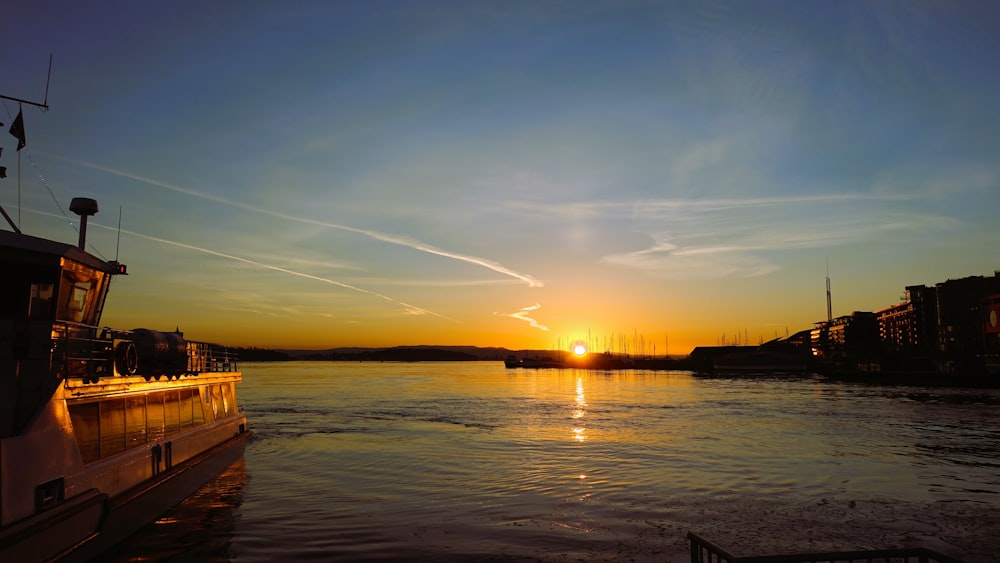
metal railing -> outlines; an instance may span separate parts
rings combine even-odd
[[[924,548],[908,548],[877,550],[814,553],[738,557],[692,532],[688,532],[688,537],[690,548],[691,563],[962,563],[961,561]]]
[[[186,341],[188,358],[188,373],[224,372],[237,371],[237,354],[226,347],[218,345],[195,341]]]
[[[117,375],[161,375],[135,370],[145,359],[135,351],[133,331],[97,327],[79,323],[57,322],[52,324],[51,349],[51,370],[65,378],[97,379]],[[200,373],[229,372],[238,370],[237,353],[225,346],[182,339],[184,351],[173,375],[196,375]]]

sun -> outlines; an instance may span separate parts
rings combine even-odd
[[[576,344],[573,349],[574,356],[575,355],[579,357],[584,355],[588,352],[587,351],[586,347],[582,344]]]

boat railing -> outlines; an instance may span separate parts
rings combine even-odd
[[[98,379],[103,376],[111,376],[114,372],[113,363],[109,360],[113,355],[113,341],[99,336],[97,327],[73,322],[57,322],[52,325],[51,370],[64,378]]]
[[[202,373],[229,372],[238,371],[238,357],[236,352],[227,347],[210,343],[183,339],[178,336],[174,343],[181,343],[173,358],[175,362],[173,369],[144,373],[142,354],[147,352],[137,352],[134,331],[98,327],[80,323],[61,321],[53,324],[52,333],[52,371],[66,377],[94,380],[115,375],[196,375]],[[159,358],[149,358],[155,361]]]
[[[890,562],[901,563],[962,563],[957,559],[949,557],[925,548],[905,548],[874,550],[813,553],[737,557],[728,551],[692,532],[688,532],[691,563],[873,563],[886,563]]]
[[[188,360],[188,373],[218,372],[229,372],[238,370],[237,362],[238,358],[235,352],[224,346],[196,341],[186,341]]]

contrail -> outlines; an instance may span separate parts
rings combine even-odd
[[[460,254],[448,251],[404,237],[396,236],[380,232],[291,215],[259,207],[163,182],[124,171],[96,164],[63,157],[54,157],[63,160],[118,176],[127,178],[187,195],[291,221],[360,234],[384,242],[403,246],[420,251],[477,265],[525,282],[530,287],[542,287],[544,283],[528,275],[517,272],[488,259]]]
[[[495,314],[510,317],[528,322],[532,327],[537,328],[543,331],[547,331],[550,329],[546,326],[541,324],[536,320],[528,316],[529,313],[541,308],[540,304],[536,303],[536,304],[522,308],[520,311],[513,313],[493,313]]]
[[[245,258],[175,241],[122,229],[121,232],[144,239],[174,246],[236,261],[271,270],[326,283],[379,298],[388,302],[402,306],[413,312],[432,315],[456,323],[463,324],[462,322],[432,311],[397,300],[382,294],[330,279],[252,260]],[[118,229],[98,224],[91,225],[114,231]]]

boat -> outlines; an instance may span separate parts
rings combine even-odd
[[[561,368],[566,367],[564,362],[548,356],[532,356],[520,358],[514,356],[510,356],[504,360],[505,368],[513,369],[517,368],[534,369]]]
[[[568,363],[572,367],[583,369],[598,370],[606,371],[628,369],[634,367],[634,363],[633,358],[625,355],[604,352],[602,353],[593,353],[578,357],[572,357]]]
[[[519,357],[510,354],[504,361],[505,367],[511,369],[517,368],[534,369],[578,369],[601,370],[612,370],[627,369],[633,367],[632,359],[626,356],[607,353],[589,354],[578,357],[568,357],[564,354],[562,358],[542,355]]]
[[[125,266],[85,252],[86,219],[98,211],[96,200],[75,197],[69,208],[81,217],[77,246],[23,234],[4,211],[12,230],[0,229],[0,451],[0,562],[85,561],[96,557],[183,500],[242,457],[249,435],[246,416],[236,401],[236,385],[243,380],[234,355],[227,347],[186,339],[180,331],[161,331],[143,328],[124,330],[101,327],[101,317],[112,280],[127,273]]]

